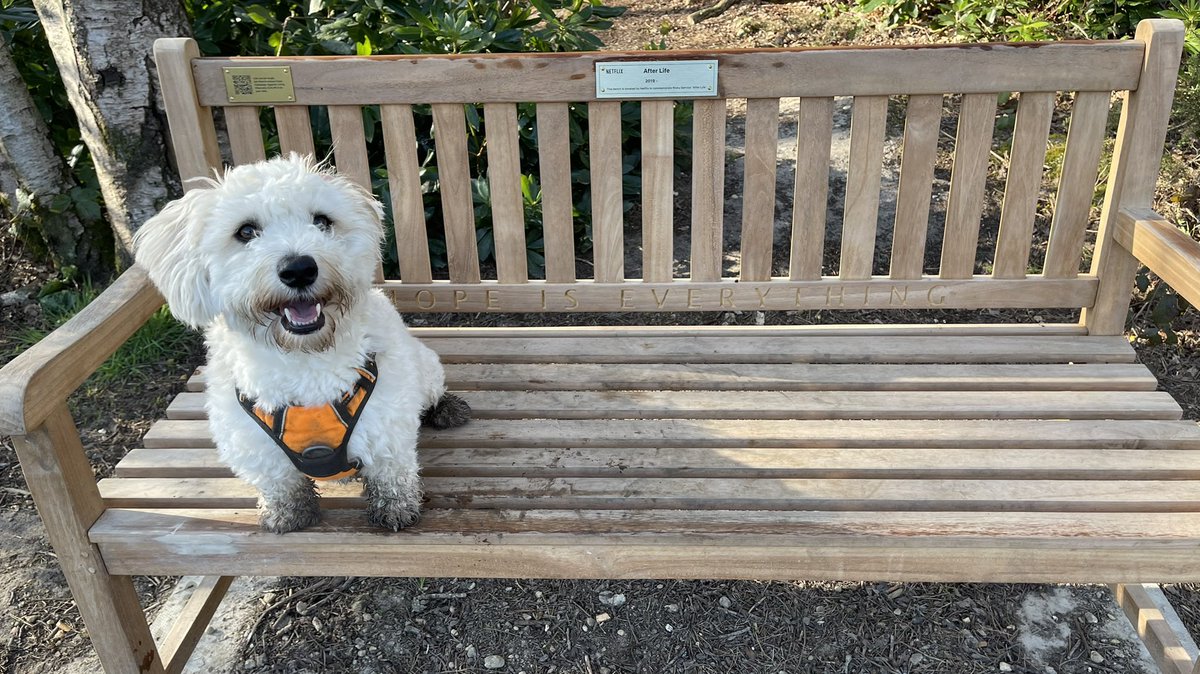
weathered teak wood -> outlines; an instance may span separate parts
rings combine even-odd
[[[1043,267],[1045,276],[1052,278],[1072,278],[1079,274],[1080,258],[1093,198],[1095,194],[1105,126],[1110,105],[1110,94],[1106,92],[1078,92],[1074,101],[1052,223]]]
[[[278,106],[274,109],[279,137],[281,155],[286,155],[293,152],[303,155],[315,156],[316,152],[313,138],[310,114],[308,108],[303,106]]]
[[[741,364],[737,369],[719,363],[637,364],[604,363],[530,364],[466,363],[445,365],[447,386],[455,390],[514,390],[602,390],[625,391],[633,390],[852,391],[970,391],[1153,391],[1157,382],[1143,365],[1130,363],[1019,364]],[[204,391],[207,381],[202,371],[189,379],[187,389],[168,408],[168,418],[190,418],[176,415],[182,401],[192,400],[193,419],[204,413],[199,398],[187,397]]]
[[[230,576],[206,576],[193,591],[172,629],[164,639],[160,649],[165,663],[166,674],[180,674],[184,669],[195,647],[204,633],[234,578]]]
[[[499,281],[505,283],[522,283],[528,280],[524,211],[520,180],[520,161],[517,112],[514,104],[484,104],[484,111],[487,140],[488,174],[491,198],[494,245]]]
[[[1192,674],[1198,648],[1158,585],[1139,584],[1118,584],[1111,587],[1117,603],[1121,606],[1154,660],[1164,674]]]
[[[1071,449],[1088,447],[1116,449],[1161,448],[1194,449],[1200,446],[1200,438],[1195,437],[1195,423],[1183,421],[1062,421],[1040,420],[1009,421],[951,420],[841,420],[801,421],[685,420],[627,420],[618,425],[606,420],[542,420],[538,433],[529,432],[527,420],[483,420],[457,432],[445,432],[423,439],[425,447],[515,447],[546,446],[605,447],[654,444],[664,446],[729,447],[837,447],[852,444],[863,447],[922,447],[943,448],[982,447]],[[204,421],[159,421],[146,434],[143,445],[154,448],[212,448]]]
[[[984,192],[996,112],[996,96],[992,94],[969,94],[963,96],[959,112],[953,167],[940,266],[940,278],[947,279],[969,278],[974,272],[980,222],[983,206]]]
[[[73,421],[63,400],[52,410],[40,427],[32,429],[27,435],[13,436],[14,445],[27,483],[78,608],[88,628],[91,642],[107,671],[164,673],[163,664],[157,652],[131,578],[112,573],[98,548],[88,540],[88,530],[105,510]]]
[[[623,205],[621,139],[621,103],[616,101],[601,101],[588,104],[588,132],[589,138],[594,267],[594,278],[599,283],[617,283],[624,280]]]
[[[370,169],[365,138],[365,131],[361,107],[348,105],[346,106],[329,106],[328,110],[335,163],[338,172],[348,177],[368,192],[373,192]],[[375,281],[380,282],[385,278],[381,259],[376,266]]]
[[[1121,334],[1124,330],[1132,283],[1138,264],[1132,253],[1114,243],[1115,226],[1122,208],[1150,208],[1162,154],[1174,93],[1174,88],[1184,40],[1184,29],[1181,23],[1164,20],[1147,20],[1139,24],[1135,39],[1145,44],[1142,72],[1137,89],[1126,94],[1118,130],[1091,271],[1103,280],[1098,289],[1094,305],[1083,310],[1081,320],[1092,334]]]
[[[130,270],[85,311],[0,371],[0,431],[14,435],[22,466],[102,660],[109,671],[180,671],[233,574],[289,574],[888,580],[1127,583],[1116,591],[1156,656],[1180,673],[1192,669],[1193,652],[1153,615],[1154,593],[1134,583],[1200,580],[1200,430],[1157,385],[1120,334],[1134,268],[1141,259],[1193,302],[1200,300],[1200,247],[1149,210],[1182,39],[1178,22],[1149,21],[1126,42],[716,52],[719,97],[693,101],[693,147],[674,147],[674,100],[642,101],[642,189],[642,278],[626,278],[620,100],[595,100],[594,66],[600,60],[646,58],[636,53],[200,60],[191,40],[163,41],[157,49],[181,176],[208,176],[220,165],[210,107],[224,107],[235,163],[263,158],[260,105],[227,102],[219,71],[224,66],[286,64],[295,78],[296,101],[274,108],[283,150],[313,151],[308,106],[328,105],[337,167],[362,186],[371,184],[361,106],[380,105],[401,275],[378,284],[404,312],[739,311],[905,308],[1067,307],[1084,310],[1081,324],[1045,325],[471,328],[434,328],[416,332],[446,363],[447,383],[474,406],[476,419],[459,429],[422,432],[419,448],[429,500],[420,525],[394,537],[366,527],[358,484],[324,486],[322,526],[278,538],[257,531],[254,492],[218,461],[200,401],[204,378],[197,376],[110,477],[96,487],[65,406],[66,396],[162,302],[139,268]],[[1076,96],[1043,275],[1026,273],[1052,103],[1061,91]],[[999,91],[1021,92],[995,259],[976,259]],[[209,575],[157,657],[127,574]],[[886,113],[890,96],[909,96],[890,270],[873,276]],[[772,277],[779,97],[799,97],[795,186],[786,277]],[[834,95],[855,97],[838,277],[823,275]],[[528,279],[520,152],[517,103],[535,103],[547,280]],[[941,260],[936,276],[922,269],[942,106],[945,95],[962,95]],[[413,105],[431,106],[450,280],[433,280],[425,223]],[[483,106],[498,278],[481,280],[466,130],[465,105]],[[725,130],[728,100],[747,99],[747,136],[740,248],[725,251]],[[1092,269],[1078,273],[1109,99],[1128,91]],[[590,173],[594,253],[576,278],[570,129],[587,109]],[[678,150],[691,154],[688,278],[674,278],[673,158]],[[741,259],[737,277],[723,273],[728,262]]]
[[[480,273],[467,150],[466,124],[463,104],[434,104],[432,108],[436,158],[439,171],[450,280],[461,283],[479,283]]]
[[[474,419],[509,419],[532,418],[571,419],[611,418],[616,419],[656,418],[661,419],[738,419],[750,417],[768,419],[966,419],[989,418],[1026,419],[1179,419],[1180,408],[1166,393],[1099,392],[957,391],[911,392],[901,398],[888,391],[818,392],[799,397],[790,391],[759,390],[739,392],[734,401],[725,391],[519,391],[465,392],[462,397],[471,405]],[[202,394],[184,394],[173,403],[166,416],[170,419],[204,418]]]
[[[539,175],[541,180],[544,238],[547,282],[570,283],[576,278],[571,186],[571,165],[569,147],[569,106],[561,103],[542,103],[536,107],[539,160]]]
[[[393,214],[397,256],[402,281],[406,283],[428,283],[432,278],[430,256],[426,246],[410,246],[408,242],[425,240],[427,235],[416,148],[416,137],[411,105],[386,105],[381,107],[381,117]]]
[[[36,429],[90,374],[125,342],[161,305],[163,300],[142,268],[135,265],[125,272],[91,303],[51,334],[7,363],[0,374],[0,433],[7,435],[23,435]]]
[[[669,282],[673,277],[674,145],[674,103],[670,101],[645,101],[641,103],[642,159],[642,212],[643,280],[649,282]]]
[[[1195,306],[1200,306],[1200,245],[1161,216],[1147,208],[1121,209],[1112,226],[1113,240],[1143,263]]]
[[[955,45],[950,49],[922,46],[750,51],[746,50],[673,52],[683,57],[715,58],[721,71],[738,74],[722,82],[722,95],[729,98],[759,98],[938,94],[949,92],[993,94],[1002,91],[1115,91],[1138,87],[1142,49],[1138,42],[1098,42],[971,45]],[[565,54],[505,54],[372,56],[357,59],[353,70],[336,60],[317,58],[213,58],[194,63],[201,105],[227,104],[221,67],[253,65],[286,65],[294,71],[296,104],[311,105],[422,103],[464,102],[588,102],[596,100],[595,64],[602,61],[665,58],[663,52],[597,52]],[[526,66],[531,59],[537,67]]]
[[[1110,480],[1162,481],[1195,475],[1200,468],[1200,452],[1175,450],[1101,450],[989,449],[769,448],[734,448],[716,453],[695,447],[661,448],[600,448],[585,452],[564,448],[421,448],[420,457],[424,477],[595,478],[612,473],[614,465],[626,466],[620,475],[631,478],[673,478],[683,474],[695,478],[761,479],[879,479]],[[133,450],[122,461],[114,476],[120,478],[228,478],[234,476],[211,448],[146,448]]]
[[[237,574],[282,573],[337,575],[344,572],[346,558],[360,560],[355,572],[365,575],[392,575],[400,567],[414,574],[472,577],[735,578],[760,579],[799,577],[822,579],[1044,582],[1090,581],[1098,557],[1131,576],[1150,576],[1143,565],[1194,567],[1191,547],[1179,543],[1194,536],[1195,515],[1072,515],[1037,513],[954,514],[950,513],[727,512],[538,511],[430,510],[410,535],[382,537],[365,526],[359,513],[329,511],[322,532],[297,532],[284,539],[260,535],[253,510],[110,510],[92,534],[120,573],[181,574],[192,568],[219,565]],[[219,536],[225,545],[184,554],[176,540],[200,540]],[[1096,549],[1081,553],[1074,544],[1082,538],[1096,541]],[[896,554],[881,555],[881,547]]]
[[[224,108],[224,111],[234,165],[238,165],[252,163],[266,159],[264,145],[259,120],[259,108],[236,106]]]
[[[852,110],[850,154],[845,197],[846,201],[843,220],[839,277],[844,280],[859,280],[871,277],[874,256],[881,178],[880,169],[883,154],[888,100],[886,96],[855,97]]]
[[[771,268],[774,228],[776,170],[780,104],[778,99],[752,99],[747,102],[745,137],[746,141],[746,153],[744,159],[744,188],[742,198],[743,215],[741,229],[741,281],[767,281],[771,276]]]
[[[724,182],[726,103],[724,99],[711,100],[698,100],[694,102],[693,135],[691,227],[691,268],[690,277],[692,281],[715,281],[722,276],[723,240]]]
[[[994,278],[1024,278],[1026,274],[1034,226],[1035,211],[1042,180],[1042,172],[1046,151],[1046,144],[1055,102],[1054,93],[1023,93],[1019,104],[995,253],[993,271]]]
[[[943,99],[942,95],[910,96],[907,106],[901,175],[898,191],[891,260],[890,277],[894,279],[914,279],[922,277],[935,162],[937,157],[937,144]]]
[[[154,50],[159,80],[171,133],[171,146],[179,173],[186,189],[195,188],[195,184],[189,184],[190,179],[201,177],[213,177],[213,168],[222,164],[211,110],[203,106],[219,105],[225,101],[202,103],[198,100],[192,65],[200,55],[196,41],[186,38],[168,38],[155,41]]]
[[[800,103],[797,131],[797,150],[791,249],[789,266],[791,280],[818,280],[822,275],[822,257],[825,235],[829,180],[829,162],[832,139],[833,98],[803,98]]]
[[[402,313],[455,311],[484,312],[695,311],[898,308],[1034,308],[1057,307],[1077,308],[1090,305],[1095,295],[1096,277],[1083,276],[1073,279],[1046,279],[1037,275],[1018,280],[995,280],[983,275],[948,281],[928,277],[911,281],[895,281],[883,275],[853,282],[830,276],[818,281],[788,281],[777,278],[765,283],[743,283],[732,279],[714,282],[675,281],[668,283],[601,283],[586,281],[570,284],[531,283],[507,286],[490,282],[413,284],[386,281],[381,285]]]

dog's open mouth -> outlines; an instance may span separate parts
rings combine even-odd
[[[280,308],[281,323],[282,327],[289,332],[299,335],[306,335],[320,330],[325,325],[325,318],[321,303],[313,300],[298,300]]]

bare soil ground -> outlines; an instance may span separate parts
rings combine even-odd
[[[813,673],[946,672],[1153,672],[1106,589],[1098,586],[1048,586],[908,584],[317,578],[279,578],[240,592],[248,619],[231,621],[217,636],[235,655],[192,662],[189,672],[477,672],[610,674],[616,672]],[[86,636],[24,485],[11,444],[0,438],[0,673],[96,672]],[[604,37],[609,49],[638,49],[664,40],[672,48],[742,47],[927,41],[938,38],[918,29],[882,29],[869,20],[814,2],[773,3],[741,2],[719,16],[692,27],[684,18],[701,6],[681,0],[639,0]],[[198,339],[190,350],[142,377],[114,386],[86,388],[70,402],[98,477],[106,474],[129,446],[134,446],[201,358]],[[1067,312],[884,312],[880,311],[693,314],[602,317],[624,323],[780,323],[1073,320]],[[1176,322],[1180,345],[1136,345],[1140,358],[1184,407],[1186,418],[1200,419],[1200,359],[1197,355],[1197,314],[1191,311]],[[43,288],[53,271],[34,263],[8,235],[0,235],[0,294]],[[0,307],[0,363],[16,348],[20,331],[45,324],[31,294]],[[597,316],[425,315],[409,317],[415,325],[595,323]],[[1200,635],[1200,597],[1193,586],[1166,587],[1191,633]],[[728,194],[739,194],[741,118],[735,107],[729,124]],[[948,164],[938,170],[930,237],[930,264],[935,261]],[[155,611],[168,595],[174,579],[137,579],[144,604]],[[889,133],[889,163],[882,179],[894,188],[899,123]],[[999,185],[993,186],[981,247],[995,231]],[[736,241],[741,204],[731,198],[726,214],[731,249]],[[790,200],[786,141],[781,150],[779,202]],[[843,181],[835,140],[833,191]],[[880,226],[880,260],[885,259],[889,233]],[[676,221],[687,223],[688,204],[680,198]],[[1136,305],[1139,325],[1149,325],[1148,307]],[[830,221],[841,221],[837,197],[830,204]],[[637,250],[637,238],[631,230],[626,249]],[[727,270],[736,270],[737,256],[729,256]],[[628,267],[634,274],[639,261],[631,257]]]

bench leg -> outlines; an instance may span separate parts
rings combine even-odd
[[[182,672],[199,641],[202,637],[234,578],[230,576],[205,576],[198,583],[173,625],[171,630],[163,640],[160,650],[164,661],[166,674],[178,674]]]
[[[1151,656],[1164,674],[1189,674],[1200,673],[1200,662],[1195,661],[1198,650],[1194,641],[1183,625],[1159,586],[1152,584],[1120,584],[1111,586],[1115,598],[1136,630]]]
[[[66,405],[62,404],[48,417],[43,426],[26,435],[13,438],[22,470],[52,545],[101,663],[108,674],[162,674],[164,670],[131,579],[127,576],[113,576],[108,573],[97,547],[89,542],[88,531],[104,510],[92,470],[83,451],[78,433]]]

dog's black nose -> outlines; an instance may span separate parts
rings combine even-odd
[[[311,285],[317,278],[319,270],[315,260],[309,255],[291,256],[281,261],[278,272],[279,279],[289,287],[297,289],[305,288]]]

